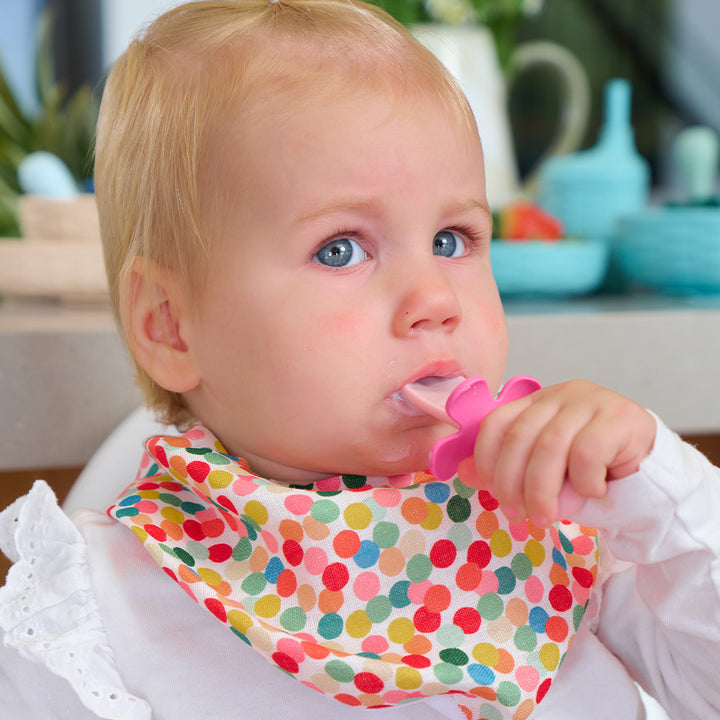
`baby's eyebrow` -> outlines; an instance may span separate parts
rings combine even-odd
[[[379,211],[383,202],[376,200],[339,200],[327,204],[297,219],[299,224],[310,222],[319,218],[341,212],[355,212],[365,214],[369,214]],[[486,199],[469,198],[451,203],[448,207],[448,214],[469,212],[478,210],[490,217],[493,215]]]
[[[478,210],[489,216],[493,215],[486,199],[468,198],[468,199],[459,201],[453,204],[452,210],[458,212],[466,212]]]
[[[371,213],[376,212],[379,208],[379,203],[374,200],[347,200],[349,201],[339,200],[323,206],[299,218],[297,223],[303,223],[310,222],[319,218],[341,212]]]

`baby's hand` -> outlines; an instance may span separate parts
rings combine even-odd
[[[655,419],[638,404],[609,390],[586,381],[573,381],[541,389],[524,398],[495,408],[481,423],[473,456],[461,462],[459,469],[461,479],[469,485],[486,489],[496,497],[502,510],[511,522],[529,517],[536,525],[544,526],[558,519],[558,494],[566,481],[581,497],[596,498],[606,495],[608,482],[634,473],[653,447],[656,429]]]

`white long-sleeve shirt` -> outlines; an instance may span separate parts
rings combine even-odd
[[[0,648],[0,720],[84,720],[97,717],[130,720],[239,719],[299,717],[315,720],[357,720],[371,716],[391,720],[438,720],[463,718],[451,697],[442,696],[392,708],[369,710],[347,707],[308,688],[265,663],[166,576],[128,529],[97,511],[77,511],[71,521],[60,511],[48,486],[40,483],[0,516],[0,546],[16,562],[0,595],[0,625],[5,631],[5,647]],[[532,717],[538,720],[637,720],[646,712],[635,682],[657,699],[672,718],[707,720],[720,715],[720,471],[660,423],[653,451],[636,474],[612,483],[606,499],[588,501],[572,520],[600,528],[607,574],[595,587],[586,617],[548,694]]]

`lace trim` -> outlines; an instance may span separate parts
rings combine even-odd
[[[150,705],[126,691],[119,673],[91,586],[85,542],[78,530],[58,506],[54,493],[44,481],[36,481],[30,492],[0,513],[0,548],[15,563],[10,569],[5,586],[0,589],[0,627],[5,631],[4,642],[6,646],[15,648],[27,659],[43,664],[52,672],[68,681],[86,707],[99,717],[109,720],[150,720]]]

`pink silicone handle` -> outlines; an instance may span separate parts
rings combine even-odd
[[[429,470],[434,477],[446,481],[454,476],[461,460],[472,455],[480,424],[486,415],[499,406],[526,396],[542,387],[536,379],[529,376],[515,376],[504,385],[496,398],[492,397],[485,379],[478,377],[469,378],[456,387],[450,395],[446,404],[447,414],[460,426],[457,432],[438,441],[432,447],[429,458]]]

